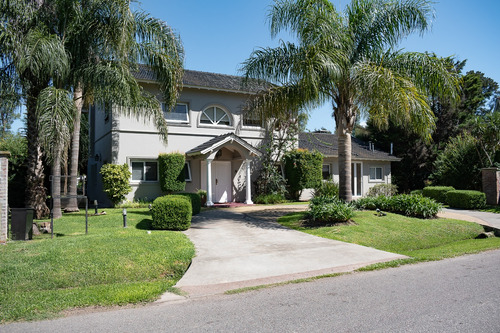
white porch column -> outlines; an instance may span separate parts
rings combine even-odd
[[[207,207],[212,206],[215,204],[212,201],[212,177],[211,166],[213,159],[207,159],[207,184],[207,200],[206,205]]]
[[[246,161],[246,199],[245,204],[253,204],[252,200],[251,199],[251,161],[252,160],[248,159]]]

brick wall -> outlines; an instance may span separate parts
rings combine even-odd
[[[482,171],[482,179],[483,191],[486,195],[487,203],[491,205],[500,205],[500,170],[497,168],[483,168]]]
[[[0,243],[6,242],[7,238],[8,209],[8,159],[10,156],[10,152],[0,151]]]

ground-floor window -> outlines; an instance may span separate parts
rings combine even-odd
[[[188,161],[186,161],[184,168],[184,173],[185,181],[190,182],[192,181],[191,174],[190,162]]]
[[[331,178],[331,173],[330,164],[323,164],[322,167],[322,176],[323,180],[330,180]]]
[[[132,173],[132,181],[146,181],[151,182],[158,181],[158,163],[155,161],[131,161]]]
[[[370,180],[381,181],[383,180],[383,172],[382,167],[370,167]]]

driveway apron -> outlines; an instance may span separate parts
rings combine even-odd
[[[185,232],[194,244],[196,249],[196,256],[187,272],[176,286],[193,297],[215,294],[238,288],[286,281],[296,279],[334,273],[348,272],[370,264],[404,258],[404,256],[349,243],[321,238],[286,228],[275,222],[252,218],[245,214],[223,209],[204,211],[193,218],[191,228]]]

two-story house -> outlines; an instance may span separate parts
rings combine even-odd
[[[106,205],[110,203],[102,190],[101,177],[99,172],[102,165],[108,163],[128,165],[132,174],[130,182],[132,190],[127,196],[127,200],[150,200],[162,195],[159,182],[157,157],[161,153],[180,152],[186,155],[185,175],[187,192],[195,192],[199,189],[207,190],[207,206],[214,203],[237,202],[252,203],[252,184],[258,174],[258,166],[256,158],[262,153],[258,150],[267,136],[261,123],[246,116],[243,109],[249,97],[257,93],[263,87],[242,85],[242,77],[186,70],[183,79],[183,89],[174,110],[163,110],[168,123],[168,142],[164,143],[150,120],[121,115],[113,110],[111,105],[92,107],[89,113],[90,158],[88,168],[88,197]],[[354,182],[367,185],[354,185],[355,196],[364,194],[370,185],[381,181],[390,183],[390,164],[395,158],[385,154],[371,152],[353,165]],[[333,141],[325,151],[324,139],[314,140],[306,139],[306,133],[299,135],[299,147],[319,150],[326,156],[324,173],[333,178],[336,170]],[[157,83],[152,72],[146,66],[141,66],[136,76],[143,88],[161,98]],[[357,145],[353,144],[353,149],[357,149]],[[361,181],[365,177],[365,183]]]

